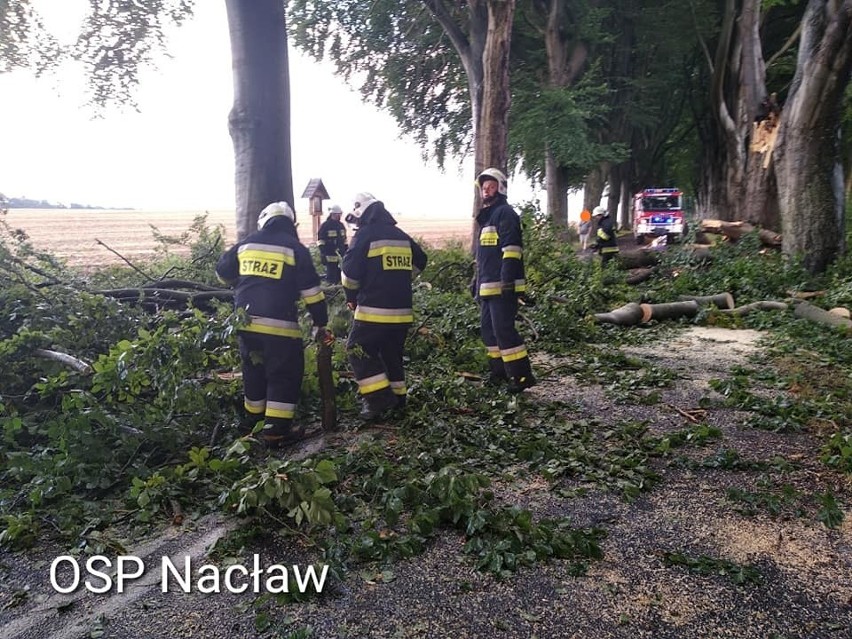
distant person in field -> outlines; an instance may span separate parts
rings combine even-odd
[[[359,417],[365,421],[375,420],[395,409],[399,410],[405,407],[407,392],[403,359],[407,333],[413,321],[412,296],[412,278],[426,267],[427,257],[419,244],[398,227],[396,221],[381,202],[368,192],[356,195],[356,205],[351,217],[357,227],[352,243],[343,258],[342,280],[348,306],[354,313],[353,325],[348,337],[347,348],[349,362],[356,379],[363,405]]]
[[[607,209],[600,207],[595,208],[593,217],[595,221],[597,229],[596,233],[597,237],[596,248],[601,257],[601,265],[605,267],[610,260],[618,255],[619,251],[615,227],[613,222]]]
[[[337,284],[341,282],[340,264],[347,247],[346,241],[347,233],[345,225],[341,222],[342,210],[340,206],[334,205],[330,208],[328,217],[322,224],[318,231],[318,245],[322,261],[326,270],[325,279],[328,283]]]
[[[585,251],[588,246],[588,242],[592,226],[591,219],[591,215],[588,210],[583,210],[578,228],[581,251]]]
[[[303,340],[298,320],[297,302],[301,299],[305,303],[314,323],[317,340],[330,345],[335,337],[325,328],[328,320],[327,307],[309,250],[298,241],[293,210],[287,202],[276,202],[265,207],[258,217],[258,230],[223,254],[217,263],[216,272],[220,280],[235,287],[235,308],[244,309],[248,317],[248,324],[240,328],[237,337],[241,354],[244,391],[245,426],[264,420],[264,427],[259,436],[268,446],[273,447],[298,441],[304,435],[304,428],[294,426],[295,409],[298,403],[304,370]]]
[[[488,168],[477,177],[483,206],[476,218],[480,231],[476,252],[476,274],[472,291],[480,306],[480,332],[487,351],[490,371],[489,382],[494,383],[508,382],[510,392],[518,393],[536,383],[525,344],[515,325],[519,298],[526,290],[524,270],[522,232],[519,216],[507,202],[507,177],[498,168]]]

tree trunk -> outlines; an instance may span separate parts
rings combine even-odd
[[[234,103],[229,116],[229,129],[234,148],[235,162],[236,218],[237,240],[241,240],[256,229],[258,214],[268,203],[283,200],[294,206],[290,141],[290,97],[285,8],[282,0],[225,0],[229,25],[234,85]]]
[[[810,0],[805,13],[796,71],[780,123],[774,156],[782,221],[783,250],[786,255],[803,257],[805,267],[812,273],[821,273],[845,251],[845,219],[839,133],[841,108],[844,92],[849,82],[852,65],[852,0],[837,2]]]
[[[547,207],[549,216],[561,239],[567,239],[568,222],[567,209],[567,202],[568,180],[567,171],[559,166],[548,147],[546,154],[545,182],[547,195]]]

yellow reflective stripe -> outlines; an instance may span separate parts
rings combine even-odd
[[[344,287],[351,290],[355,290],[359,289],[360,285],[359,281],[351,278],[347,276],[344,271],[341,275],[341,280]]]
[[[300,295],[306,304],[311,304],[316,303],[325,299],[324,294],[319,286],[306,289],[300,290]]]
[[[391,389],[394,394],[402,396],[407,394],[407,390],[405,382],[391,381],[390,384]]]
[[[340,258],[339,257],[338,255],[328,255],[324,257],[328,263],[334,263],[338,262]]]
[[[295,255],[293,250],[289,248],[280,246],[254,243],[250,243],[241,246],[238,250],[238,255],[242,258],[281,261],[289,265],[295,265]]]
[[[501,354],[498,346],[493,347],[489,346],[487,349],[487,356],[493,359],[497,359],[501,358]]]
[[[610,236],[601,229],[598,229],[597,234],[598,237],[604,240],[609,240]]]
[[[524,345],[514,348],[501,351],[501,357],[504,362],[514,361],[528,357],[528,353],[526,347]]]
[[[619,252],[619,248],[617,247],[604,247],[601,249],[601,253],[612,253]]]
[[[521,259],[523,254],[523,250],[521,246],[517,245],[505,245],[502,250],[504,259],[508,258]]]
[[[482,282],[479,288],[479,292],[480,296],[485,296],[500,295],[502,290],[502,282]]]
[[[480,245],[485,246],[497,246],[499,237],[496,231],[494,232],[486,232],[483,228],[483,231],[480,235]]]
[[[359,306],[355,309],[354,319],[367,322],[396,324],[397,323],[413,323],[413,313],[411,309],[375,309],[368,307]]]
[[[266,400],[251,400],[247,398],[244,398],[244,407],[246,411],[254,415],[258,415],[263,414],[266,407]]]
[[[387,388],[391,385],[385,373],[381,373],[373,376],[357,380],[359,387],[359,392],[362,394],[366,394]]]
[[[303,337],[298,323],[284,320],[276,320],[271,318],[251,317],[248,325],[239,329],[244,331],[263,334],[299,338]]]
[[[282,418],[294,418],[295,412],[296,404],[279,402],[269,401],[266,408],[265,417]]]
[[[338,233],[337,231],[328,231],[327,234],[328,237],[337,237]]]

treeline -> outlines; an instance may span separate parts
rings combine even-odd
[[[18,208],[41,209],[80,209],[101,210],[107,208],[102,206],[96,206],[72,202],[68,204],[51,202],[44,200],[40,200],[25,198],[6,198],[0,195],[0,206],[9,209]],[[112,210],[125,208],[127,207],[108,207]]]

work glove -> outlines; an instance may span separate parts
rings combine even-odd
[[[357,302],[353,301],[347,301],[346,304],[347,308],[352,312],[356,311],[357,306]]]
[[[515,290],[515,286],[514,282],[502,282],[501,289],[501,293],[504,298],[515,298],[517,295]]]
[[[314,338],[317,343],[326,346],[331,346],[335,341],[335,337],[331,331],[325,327],[314,327]]]

